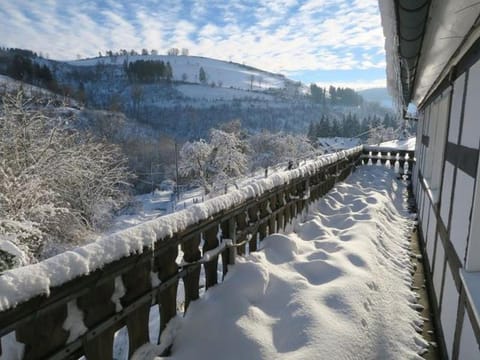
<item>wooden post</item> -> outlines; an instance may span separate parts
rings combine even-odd
[[[305,186],[303,181],[297,184],[296,191],[296,195],[298,198],[296,202],[297,206],[296,216],[297,214],[297,216],[302,214],[304,207],[304,199],[303,201],[304,190]]]
[[[35,319],[21,326],[16,329],[16,339],[25,344],[23,359],[27,360],[34,359],[42,359],[61,349],[68,339],[69,333],[62,328],[63,324],[67,316],[67,306],[66,304],[52,310],[47,314],[36,317]]]
[[[269,218],[268,225],[268,233],[269,235],[275,233],[277,230],[276,217],[273,213],[277,208],[277,202],[276,195],[273,195],[269,197],[268,201],[270,209],[272,213]]]
[[[387,153],[385,152],[379,152],[379,153],[381,156],[380,163],[383,165],[385,165],[387,160],[386,159]]]
[[[209,262],[204,264],[206,281],[206,289],[207,289],[217,284],[218,280],[217,277],[218,255]],[[218,245],[217,235],[218,231],[218,226],[214,225],[205,231],[203,235],[204,241],[203,251],[204,253],[209,250],[215,249]]]
[[[285,193],[284,191],[278,193],[276,198],[277,206],[278,209],[281,209],[281,211],[278,211],[277,216],[276,214],[277,231],[280,231],[280,229],[284,230],[285,229],[284,218],[284,211],[285,203],[284,201]]]
[[[237,244],[237,236],[236,232],[237,227],[235,218],[233,217],[228,220],[228,231],[229,237],[232,241],[233,245]],[[234,265],[236,261],[237,250],[238,248],[234,246],[230,248],[229,249],[229,258],[228,256],[229,261],[228,264],[230,265]]]
[[[292,206],[290,203],[291,200],[292,186],[289,186],[286,191],[285,198],[287,205],[285,206],[284,215],[284,228],[291,222],[292,218]]]
[[[242,212],[236,216],[236,224],[235,237],[237,234],[237,228],[241,233],[247,227],[246,218],[246,212]],[[247,246],[243,245],[236,248],[237,255],[241,255],[245,254],[246,247]],[[245,236],[241,236],[243,237],[237,239],[238,243],[242,242],[246,239]]]
[[[120,300],[123,307],[125,307],[129,305],[146,293],[151,290],[151,262],[146,262],[136,266],[122,276],[126,292],[124,296]],[[149,314],[151,304],[149,303],[143,305],[128,315],[126,323],[128,329],[129,345],[129,356],[132,356],[137,349],[143,345],[149,342]]]
[[[267,209],[268,205],[268,200],[264,200],[259,204],[260,212],[260,220],[263,220],[268,218],[270,214]],[[259,238],[261,242],[267,235],[267,228],[268,226],[266,221],[263,222],[263,223],[259,225]]]
[[[199,267],[186,275],[183,280],[185,292],[185,312],[186,312],[191,301],[193,301],[199,298],[199,281],[200,277],[201,267]],[[201,233],[198,233],[190,239],[184,242],[181,246],[184,253],[184,260],[187,262],[193,262],[198,261],[201,257],[201,253],[199,247],[201,239]]]
[[[111,300],[115,287],[113,279],[105,283],[92,289],[89,293],[77,299],[77,305],[84,314],[84,323],[86,327],[90,329],[111,317],[115,314],[115,305]],[[88,360],[92,360],[112,359],[113,355],[113,340],[115,331],[123,325],[119,324],[115,327],[111,327],[87,342],[84,346],[84,353]]]
[[[255,206],[253,206],[248,209],[249,225],[255,223],[259,220],[258,214],[259,210],[259,207],[257,203]],[[258,233],[259,232],[255,231],[252,233],[252,237],[249,243],[249,252],[253,252],[257,250],[257,241]]]
[[[157,301],[160,306],[160,330],[158,339],[168,323],[172,318],[176,316],[177,310],[176,296],[177,294],[178,280],[172,284],[157,295]],[[163,282],[165,282],[178,273],[178,266],[176,262],[176,258],[178,254],[178,246],[171,246],[171,247],[161,252],[154,260],[154,265],[158,272],[159,279]]]
[[[228,266],[230,262],[230,249],[226,248],[225,249],[221,254],[222,258],[222,282],[228,271]],[[228,220],[221,223],[222,235],[223,239],[231,239],[230,232],[229,222]]]

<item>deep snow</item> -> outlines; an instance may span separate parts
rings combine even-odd
[[[239,258],[222,283],[203,294],[200,299],[191,303],[185,317],[179,315],[170,322],[162,335],[161,346],[147,344],[137,351],[133,359],[161,360],[158,356],[165,347],[173,343],[171,359],[205,359],[209,358],[252,359],[422,359],[417,354],[425,350],[426,342],[414,331],[422,326],[422,319],[416,311],[416,295],[410,288],[412,277],[408,237],[414,224],[406,210],[405,187],[393,171],[379,166],[362,166],[344,182],[338,184],[323,198],[311,206],[308,212],[291,224],[283,234],[274,234],[263,240],[260,251]],[[83,316],[73,301],[69,306],[69,316],[64,325],[72,339],[85,332]],[[114,352],[116,359],[126,359],[128,352],[128,337],[126,328],[122,328],[115,336]],[[10,334],[2,339],[4,355],[20,356],[22,347]],[[159,328],[158,305],[150,313],[150,339],[155,344]],[[120,281],[116,281],[116,291],[112,301],[118,304],[124,293]],[[183,287],[179,284],[179,302],[183,301]]]
[[[264,240],[260,251],[239,259],[222,284],[210,290],[200,299],[192,303],[185,317],[176,317],[169,324],[162,338],[162,348],[173,341],[172,355],[169,359],[207,359],[211,358],[246,359],[416,359],[427,344],[414,330],[423,324],[416,310],[416,295],[410,288],[412,278],[409,245],[409,235],[414,224],[406,210],[404,184],[397,179],[393,171],[378,166],[363,166],[344,183],[337,184],[325,197],[312,206],[303,220],[296,223],[284,234],[273,234]],[[151,344],[136,352],[137,359],[151,359],[160,350]]]

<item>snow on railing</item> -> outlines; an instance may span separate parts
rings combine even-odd
[[[416,160],[414,154],[416,153],[412,150],[401,149],[392,147],[376,146],[364,146],[362,155],[360,158],[362,164],[371,165],[383,165],[388,168],[392,168],[400,175],[411,176],[413,166]]]

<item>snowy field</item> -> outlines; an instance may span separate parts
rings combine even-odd
[[[394,172],[375,166],[365,166],[360,168],[343,183],[338,184],[322,199],[310,207],[308,214],[294,224],[283,234],[274,234],[264,240],[260,251],[239,259],[222,284],[211,289],[200,299],[192,303],[185,317],[178,316],[170,322],[162,338],[162,349],[173,340],[172,359],[205,359],[222,357],[232,359],[419,359],[427,344],[415,331],[422,326],[422,320],[417,312],[416,295],[410,288],[412,279],[408,236],[414,224],[406,210],[405,185],[397,179]],[[153,359],[160,349],[148,344],[137,351],[135,359]],[[122,359],[121,350],[128,348],[125,337],[118,335],[116,341],[116,354]],[[152,318],[150,327],[157,328],[158,319]]]

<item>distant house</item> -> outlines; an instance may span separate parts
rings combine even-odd
[[[402,0],[379,1],[386,42],[388,87],[405,112],[410,101],[419,106],[416,154],[417,162],[413,174],[413,185],[417,204],[420,233],[422,240],[425,262],[428,269],[428,283],[439,328],[443,340],[441,346],[449,359],[480,359],[480,182],[479,169],[480,125],[480,2],[473,0],[418,1]]]

